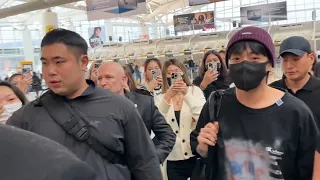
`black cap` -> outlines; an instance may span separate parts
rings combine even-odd
[[[312,53],[311,46],[308,40],[303,37],[299,36],[293,36],[286,39],[281,43],[280,48],[280,56],[284,53],[290,53],[294,54],[298,56],[302,56],[306,53]]]

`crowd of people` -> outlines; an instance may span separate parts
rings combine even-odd
[[[320,114],[320,80],[316,76],[317,58],[308,41],[304,37],[294,36],[283,41],[279,50],[283,75],[281,79],[276,79],[273,72],[277,57],[272,39],[265,30],[255,27],[247,27],[236,32],[230,40],[225,52],[212,50],[206,52],[201,62],[198,77],[192,80],[188,75],[185,65],[178,60],[173,58],[162,63],[156,58],[147,59],[143,64],[144,71],[143,78],[131,71],[138,68],[137,64],[123,66],[116,62],[97,61],[92,64],[86,77],[88,62],[88,44],[78,33],[63,29],[56,29],[46,34],[41,43],[41,58],[43,78],[49,89],[34,100],[27,99],[27,91],[32,83],[21,74],[16,74],[6,81],[0,81],[0,120],[4,125],[0,125],[2,144],[0,156],[4,159],[0,164],[3,179],[8,180],[27,179],[42,180],[46,179],[65,180],[189,180],[202,180],[203,176],[207,180],[251,179],[320,180],[320,140],[319,136]]]

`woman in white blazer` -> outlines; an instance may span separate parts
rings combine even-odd
[[[162,74],[163,78],[162,90],[162,94],[158,95],[155,102],[159,110],[166,119],[168,123],[176,134],[176,140],[174,148],[167,158],[167,170],[168,180],[187,180],[192,174],[193,169],[195,165],[196,159],[192,153],[190,146],[190,134],[195,128],[202,108],[206,101],[202,91],[198,86],[193,86],[182,63],[175,59],[165,61]],[[171,76],[176,76],[179,78],[173,80]]]

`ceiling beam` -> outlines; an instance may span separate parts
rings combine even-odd
[[[3,1],[0,5],[0,9],[1,8],[8,3],[11,3],[13,1],[11,0],[7,0]]]
[[[174,0],[176,1],[172,1],[168,3],[161,5],[157,8],[151,13],[144,16],[142,18],[143,21],[146,22],[150,20],[156,16],[156,15],[161,14],[170,10],[174,10],[175,9],[184,7],[184,0]]]
[[[82,6],[74,6],[74,4],[65,4],[63,5],[58,6],[61,7],[70,9],[82,11],[86,11],[86,7]]]
[[[80,0],[58,0],[54,1],[46,2],[43,0],[38,0],[31,2],[22,4],[20,5],[13,6],[6,8],[1,9],[0,14],[0,19],[12,16],[29,12],[37,10],[44,9],[52,7],[79,1]]]

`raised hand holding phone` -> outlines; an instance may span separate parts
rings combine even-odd
[[[182,79],[179,79],[175,81],[173,85],[173,89],[174,91],[183,93],[184,95],[188,92],[188,88],[186,84]]]

